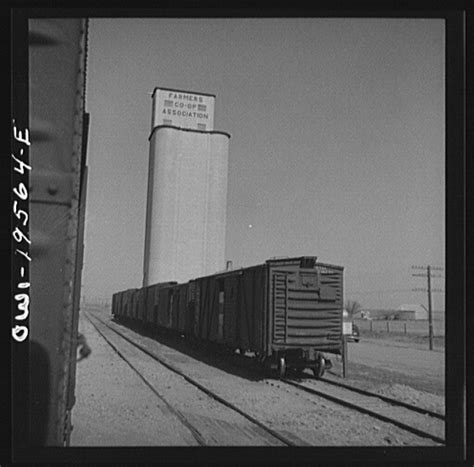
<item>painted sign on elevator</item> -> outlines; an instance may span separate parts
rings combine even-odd
[[[175,127],[206,131],[213,131],[215,95],[182,91],[164,88],[155,88],[152,97],[153,101],[152,124],[152,129],[160,125],[170,125]]]

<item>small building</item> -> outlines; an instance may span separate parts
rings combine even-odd
[[[428,320],[428,313],[426,309],[420,304],[402,304],[398,309],[398,319],[405,320]]]
[[[372,319],[370,315],[370,311],[366,310],[361,310],[360,313],[360,317],[361,319],[370,320]]]
[[[386,309],[362,309],[357,313],[356,318],[375,320],[385,320],[390,319],[388,320],[394,319],[394,317],[397,312],[396,310]]]

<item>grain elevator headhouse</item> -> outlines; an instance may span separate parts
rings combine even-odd
[[[181,282],[225,269],[225,235],[228,157],[230,134],[214,130],[214,111],[215,95],[161,88],[155,88],[152,97],[152,115],[150,140],[143,285],[146,286],[160,282],[175,281]]]

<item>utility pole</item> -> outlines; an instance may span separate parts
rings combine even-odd
[[[432,312],[432,306],[431,285],[431,268],[428,264],[427,269],[427,276],[428,298],[428,308],[429,330],[429,350],[433,350],[433,333]]]
[[[429,350],[433,350],[433,333],[432,298],[432,292],[443,292],[439,289],[431,289],[431,277],[443,277],[440,275],[432,275],[431,270],[443,270],[443,268],[437,267],[433,267],[429,265],[427,266],[412,266],[412,269],[419,269],[426,270],[426,273],[418,274],[412,274],[412,276],[423,277],[427,277],[427,289],[417,288],[412,291],[422,291],[427,292],[428,296],[428,310],[429,336]],[[427,308],[422,305],[425,309]]]

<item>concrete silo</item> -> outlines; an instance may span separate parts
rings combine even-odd
[[[213,130],[214,104],[215,96],[167,89],[157,88],[153,94],[152,127],[150,141],[143,282],[144,286],[166,281],[182,282],[197,277],[214,273],[225,268],[225,233],[228,155],[230,134]]]

